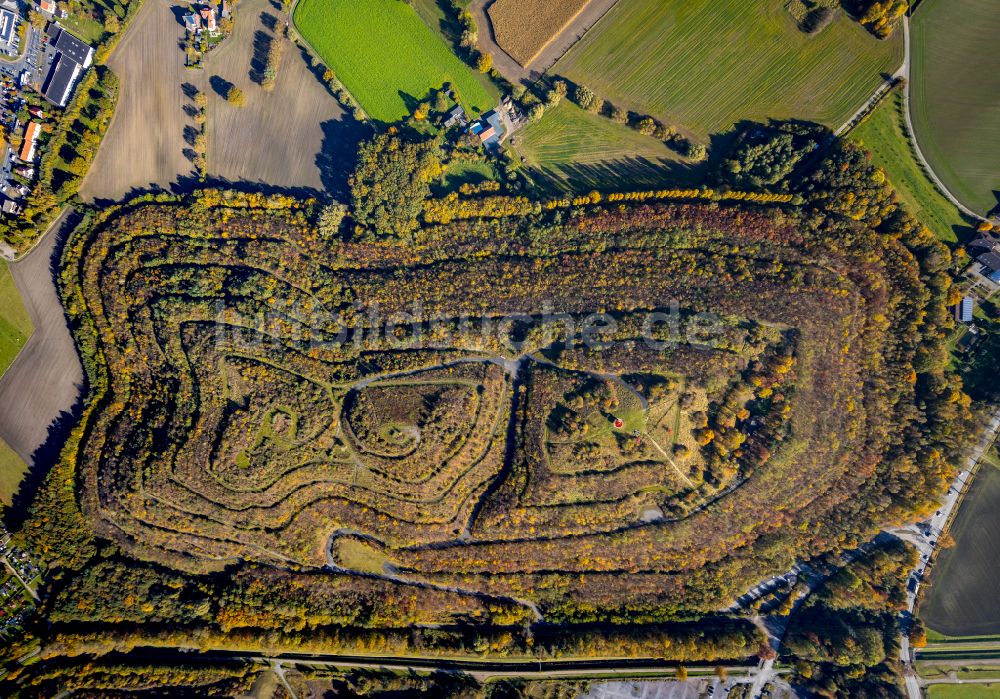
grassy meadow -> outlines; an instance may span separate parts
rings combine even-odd
[[[932,685],[927,688],[927,695],[929,699],[1000,699],[1000,683],[992,683],[994,684],[980,685],[967,684],[963,685],[945,684]]]
[[[294,21],[297,29],[373,119],[391,123],[407,116],[418,101],[426,97],[429,91],[451,82],[467,110],[483,112],[495,106],[499,94],[453,53],[438,31],[431,28],[412,7],[398,0],[366,0],[363,4],[346,0],[302,0],[295,8]]]
[[[0,504],[10,505],[13,497],[17,490],[27,471],[27,466],[17,453],[2,439],[0,439]]]
[[[0,375],[11,364],[33,331],[33,327],[15,284],[7,262],[0,262]]]
[[[538,178],[554,189],[621,189],[623,180],[631,186],[664,181],[668,176],[672,182],[681,182],[692,177],[695,169],[685,164],[680,156],[657,139],[640,134],[607,118],[586,112],[565,99],[559,106],[547,112],[542,120],[526,127],[513,137],[513,147],[518,154],[526,158],[526,163]]]
[[[851,137],[872,152],[874,163],[883,169],[900,198],[911,212],[943,241],[952,244],[972,233],[973,229],[965,222],[956,206],[949,201],[937,188],[922,168],[915,155],[906,130],[902,93],[894,90],[868,118],[851,133]]]
[[[880,42],[839,10],[835,21],[813,37],[801,32],[782,0],[622,0],[557,63],[552,71],[588,86],[618,106],[650,114],[687,129],[700,138],[727,130],[741,119],[800,118],[837,126],[847,120],[883,80],[882,73],[892,73],[902,64],[902,32]]]
[[[911,105],[914,128],[921,149],[936,173],[957,198],[974,211],[983,214],[998,206],[1000,194],[1000,51],[997,47],[997,38],[1000,33],[1000,9],[995,2],[976,0],[923,0],[912,21],[912,64]]]
[[[1000,579],[996,577],[997,562],[1000,558],[1000,540],[994,534],[1000,527],[1000,470],[984,465],[979,470],[971,489],[960,509],[951,530],[957,546],[941,552],[931,580],[932,584],[927,599],[921,606],[920,615],[929,627],[940,634],[958,637],[1000,633]]]

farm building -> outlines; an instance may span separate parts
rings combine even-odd
[[[30,122],[27,126],[21,150],[19,156],[21,160],[27,163],[32,162],[34,158],[38,135],[40,131],[40,125],[36,122]]]
[[[956,317],[959,322],[966,323],[970,323],[973,321],[974,299],[970,296],[965,296],[957,306],[956,309]]]
[[[475,136],[483,146],[489,149],[497,148],[505,135],[505,129],[499,114],[494,109],[482,115],[480,119],[474,121],[470,127],[469,132]]]
[[[458,105],[449,112],[448,116],[444,122],[444,128],[450,128],[454,126],[464,126],[468,124],[467,114],[461,105]]]
[[[210,33],[214,33],[218,30],[216,12],[214,8],[208,5],[194,6],[191,12],[183,16],[183,20],[186,31],[190,34],[197,34],[202,31]]]
[[[43,94],[48,101],[57,106],[64,107],[68,102],[74,86],[78,78],[91,64],[94,52],[92,47],[57,24],[51,24],[47,31],[50,43],[57,52],[57,58],[52,64],[43,88]]]

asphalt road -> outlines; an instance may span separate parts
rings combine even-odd
[[[960,504],[962,494],[968,486],[979,462],[995,442],[1000,424],[1000,408],[992,416],[980,442],[970,455],[964,468],[958,475],[948,490],[941,507],[929,520],[925,529],[915,525],[891,532],[916,546],[921,555],[917,568],[914,570],[907,593],[907,608],[903,615],[905,622],[911,618],[915,609],[921,581],[939,543],[940,538],[945,532],[955,511]],[[904,665],[908,695],[910,699],[922,699],[920,684],[912,663],[913,659],[908,637],[904,629],[900,641],[900,658]]]

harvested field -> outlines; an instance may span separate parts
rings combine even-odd
[[[234,33],[221,47],[208,56],[204,73],[209,76],[208,165],[209,175],[233,182],[249,181],[284,187],[339,190],[354,161],[353,146],[365,130],[348,116],[307,64],[305,54],[289,40],[278,36],[273,28],[283,28],[286,17],[267,0],[243,0],[238,7]],[[283,53],[274,89],[268,93],[260,84],[253,65],[273,41],[283,42]],[[228,104],[220,92],[220,86],[237,85],[246,94],[246,106],[238,107]]]
[[[548,44],[564,30],[586,6],[591,0],[496,0],[488,10],[496,41],[505,51],[524,67],[529,66]]]
[[[73,341],[66,324],[63,308],[57,295],[51,268],[51,261],[61,234],[60,225],[68,217],[64,214],[32,252],[11,266],[12,273],[35,329],[24,348],[0,379],[0,436],[26,463],[31,464],[36,451],[48,438],[50,425],[64,413],[68,413],[76,403],[83,381],[83,373]]]
[[[339,190],[353,161],[353,146],[363,130],[345,115],[341,107],[311,70],[302,51],[287,40],[274,91],[266,92],[257,81],[256,63],[285,21],[267,0],[246,0],[238,6],[234,34],[207,57],[205,69],[185,69],[183,51],[178,47],[184,32],[170,5],[161,0],[149,0],[108,63],[123,81],[119,105],[108,133],[80,192],[84,198],[118,200],[136,188],[186,189],[195,181],[193,142],[197,132],[193,96],[199,90],[209,94],[207,132],[207,177],[233,182],[254,182],[278,187]],[[225,102],[220,92],[234,83],[246,94],[246,105],[240,109]]]
[[[699,137],[730,130],[740,119],[801,118],[839,127],[883,81],[883,73],[892,74],[902,62],[902,32],[880,42],[839,10],[834,21],[816,36],[801,32],[782,0],[621,0],[555,65],[553,72],[585,85],[621,108],[631,109],[683,127]]]
[[[1000,580],[996,577],[997,566],[1000,561],[1000,540],[996,535],[1000,522],[1000,470],[983,464],[952,526],[952,534],[956,542],[956,546],[941,553],[932,577],[932,584],[928,597],[921,607],[920,614],[929,627],[948,636],[969,636],[1000,633]]]
[[[131,191],[155,188],[167,188],[179,179],[196,175],[191,160],[186,154],[185,130],[193,127],[193,120],[183,111],[186,99],[181,86],[186,82],[199,82],[200,73],[184,68],[184,56],[181,48],[185,31],[166,0],[150,0],[145,3],[106,64],[121,80],[119,100],[113,119],[96,157],[80,188],[80,196],[85,200],[119,200]]]
[[[916,137],[925,156],[937,175],[952,194],[973,211],[983,215],[1000,205],[1000,53],[996,46],[1000,25],[1000,9],[996,3],[977,0],[924,0],[911,21],[912,55],[911,114]]]

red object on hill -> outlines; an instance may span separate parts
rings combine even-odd
[[[624,426],[624,422],[619,418],[615,418],[613,424],[616,429],[620,429]]]

